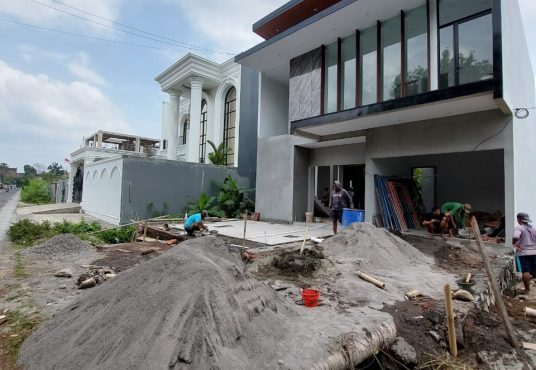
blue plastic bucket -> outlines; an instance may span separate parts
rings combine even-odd
[[[358,222],[364,222],[365,215],[365,211],[364,210],[360,210],[352,209],[345,208],[344,210],[343,208],[342,221],[342,226],[343,228],[348,226],[353,223]]]

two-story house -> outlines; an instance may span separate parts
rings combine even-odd
[[[260,72],[256,206],[263,218],[290,222],[303,219],[305,211],[313,211],[315,201],[336,178],[354,191],[356,206],[364,209],[368,222],[379,213],[373,175],[411,177],[418,168],[423,175],[427,194],[422,194],[427,207],[449,201],[470,202],[474,209],[489,212],[501,211],[507,218],[507,238],[511,233],[517,211],[536,213],[536,198],[531,193],[535,178],[531,158],[536,158],[536,141],[534,80],[517,1],[511,0],[330,0],[292,0],[253,25],[253,31],[265,38],[263,42],[237,56],[235,61]]]

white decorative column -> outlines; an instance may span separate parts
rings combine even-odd
[[[200,128],[201,112],[202,90],[204,79],[197,77],[192,77],[190,80],[191,89],[190,104],[190,128],[187,141],[188,148],[187,155],[187,161],[197,163],[199,162],[200,148]]]
[[[102,131],[99,131],[97,134],[97,140],[96,147],[100,148],[102,147],[103,135]]]
[[[168,140],[167,155],[167,160],[177,160],[178,137],[179,115],[179,105],[180,97],[183,91],[174,89],[169,91],[170,99],[169,112],[167,126],[166,124],[168,130],[166,135]]]

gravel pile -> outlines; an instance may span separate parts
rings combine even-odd
[[[48,240],[43,243],[30,248],[25,249],[20,253],[26,257],[39,257],[44,258],[59,259],[67,257],[72,257],[84,252],[94,251],[94,247],[88,243],[71,234],[60,234]]]

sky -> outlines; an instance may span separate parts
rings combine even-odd
[[[214,61],[222,62],[263,40],[250,30],[253,23],[283,4],[285,0],[26,0],[0,0],[0,160],[22,172],[23,165],[38,163],[46,166],[55,161],[65,166],[64,159],[81,146],[84,138],[100,129],[134,134],[159,139],[161,124],[161,102],[168,99],[167,94],[162,93],[154,78],[188,52],[194,52]],[[536,46],[536,0],[519,0],[528,44]],[[532,63],[536,67],[536,47],[530,47]]]

